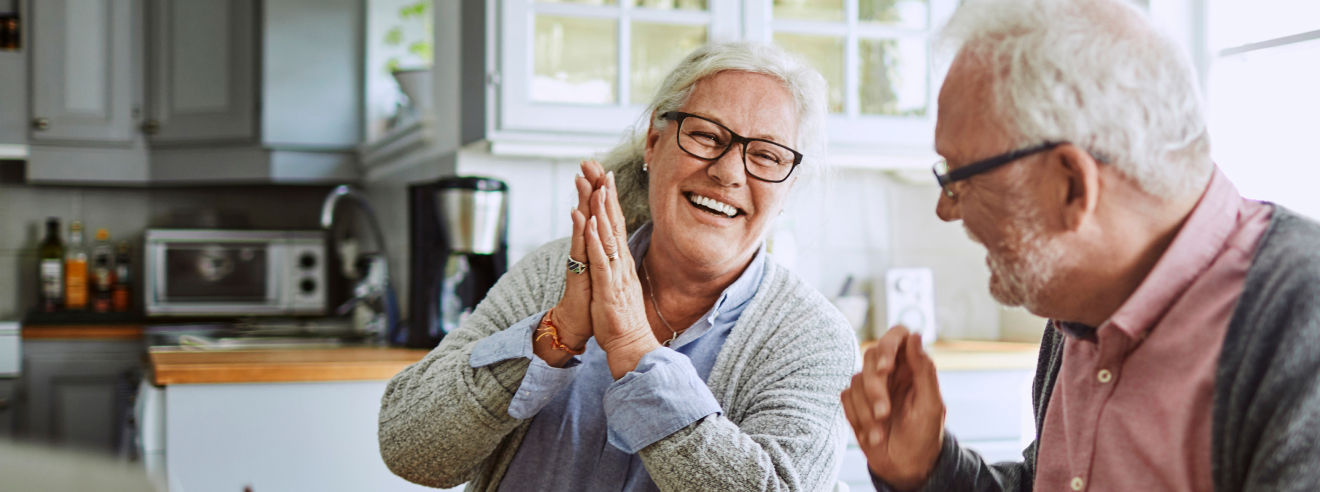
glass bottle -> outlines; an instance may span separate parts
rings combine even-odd
[[[83,310],[87,308],[88,300],[87,265],[88,253],[83,241],[83,224],[79,221],[72,221],[70,228],[70,237],[65,256],[65,308],[69,310]]]
[[[127,241],[121,240],[116,247],[114,263],[115,275],[115,280],[112,292],[112,312],[128,312],[131,302],[131,286],[132,278],[131,267],[130,247]]]
[[[112,292],[114,284],[114,248],[111,242],[108,230],[100,227],[96,232],[94,244],[92,248],[90,268],[90,294],[92,311],[104,313],[111,311],[112,297]]]
[[[61,238],[60,227],[60,219],[51,216],[46,222],[46,234],[39,248],[40,305],[41,310],[47,312],[55,312],[63,307],[64,289],[64,266],[65,247]]]

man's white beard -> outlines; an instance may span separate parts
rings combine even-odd
[[[989,286],[992,297],[1006,306],[1023,306],[1032,312],[1036,311],[1043,299],[1043,294],[1055,279],[1067,252],[1060,243],[1045,236],[1043,224],[1036,210],[1028,206],[1022,208],[1026,213],[1010,219],[1002,241],[993,250],[986,244],[988,264],[992,275]],[[973,240],[984,245],[984,241],[974,235],[964,224],[964,229]]]

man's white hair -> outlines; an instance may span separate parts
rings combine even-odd
[[[1210,145],[1199,87],[1189,56],[1170,38],[1157,30],[1140,10],[1120,0],[969,0],[956,11],[940,35],[940,45],[958,48],[958,57],[967,56],[981,65],[990,88],[990,120],[1000,122],[1018,147],[1049,141],[1067,141],[1079,146],[1133,180],[1148,194],[1173,198],[1200,191],[1208,181],[1213,167],[1209,154]]]
[[[709,76],[726,71],[741,71],[769,75],[781,81],[792,96],[796,106],[797,132],[794,148],[803,154],[803,160],[794,173],[811,175],[823,173],[825,144],[823,136],[826,102],[826,82],[820,74],[801,59],[773,45],[747,42],[710,43],[688,54],[667,76],[643,114],[644,121],[626,133],[623,141],[601,159],[603,167],[614,171],[621,206],[630,231],[650,219],[647,177],[642,170],[646,132],[651,125],[659,132],[671,122],[658,117],[663,113],[677,110],[686,102],[697,82]]]

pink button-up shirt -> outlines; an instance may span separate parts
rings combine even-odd
[[[1038,449],[1035,491],[1208,491],[1213,489],[1211,470],[1211,423],[1215,372],[1224,337],[1259,240],[1267,228],[1272,206],[1243,198],[1217,167],[1203,196],[1154,268],[1121,307],[1088,338],[1067,331],[1063,359],[1045,417]]]

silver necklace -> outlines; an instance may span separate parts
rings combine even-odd
[[[680,332],[673,329],[669,323],[664,317],[660,310],[654,294],[655,290],[649,272],[646,268],[644,259],[641,266],[649,289],[648,293],[654,309],[658,317],[667,329],[671,330],[671,338],[661,343],[668,348],[676,339]]]

